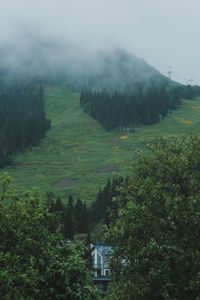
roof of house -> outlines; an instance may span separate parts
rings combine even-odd
[[[113,250],[111,246],[101,246],[103,245],[99,246],[97,246],[99,245],[95,246],[98,251],[104,256],[105,255],[112,254],[113,252]]]

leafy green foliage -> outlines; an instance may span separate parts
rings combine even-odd
[[[43,205],[39,191],[36,189],[26,193],[24,201],[20,200],[14,191],[9,189],[10,177],[6,175],[1,175],[0,198],[0,299],[7,299],[80,299],[97,299],[96,291],[92,283],[92,277],[86,266],[86,262],[84,258],[86,251],[80,244],[74,244],[63,240],[61,233],[62,229],[60,224],[59,215],[48,211],[47,207]]]
[[[128,181],[120,184],[120,195],[114,200],[118,206],[117,216],[113,217],[108,233],[108,241],[116,249],[111,263],[113,283],[110,288],[109,299],[198,299],[200,288],[200,212],[200,136],[191,136],[184,139],[179,139],[174,143],[160,139],[155,146],[150,146],[150,153],[139,152],[137,158],[132,167],[132,173]]]

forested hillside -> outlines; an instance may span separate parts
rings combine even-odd
[[[200,103],[198,98],[194,100],[183,100],[182,104],[175,110],[164,118],[158,123],[151,125],[138,124],[133,131],[128,136],[127,129],[122,130],[106,131],[100,124],[89,115],[83,112],[79,105],[80,95],[76,93],[71,93],[67,89],[60,86],[49,86],[45,88],[44,98],[47,118],[51,119],[52,123],[51,129],[47,132],[46,137],[42,139],[38,147],[29,148],[25,153],[18,152],[12,165],[4,168],[13,178],[13,186],[20,192],[29,189],[33,186],[38,186],[45,192],[53,192],[58,196],[66,203],[69,195],[72,194],[76,200],[79,196],[83,202],[89,203],[93,202],[100,187],[104,186],[108,178],[112,178],[115,174],[126,175],[129,169],[129,164],[133,159],[135,150],[144,148],[146,144],[154,142],[160,136],[172,139],[182,136],[188,133],[188,132],[198,134],[200,129]]]
[[[198,95],[200,95],[200,87],[196,86],[179,86],[171,88],[164,86],[159,87],[153,84],[145,89],[145,83],[130,94],[126,92],[122,93],[118,91],[112,93],[105,90],[101,91],[93,92],[87,89],[81,92],[80,100],[80,104],[84,111],[89,114],[108,130],[116,127],[127,128],[133,128],[140,123],[148,125],[158,122],[168,113],[179,106],[182,98],[193,99]]]
[[[50,120],[46,120],[45,113],[43,95],[43,90],[41,86],[33,83],[14,83],[6,84],[2,81],[0,84],[0,168],[11,162],[12,156],[19,151],[24,151],[29,146],[36,146],[41,138],[45,136],[45,132],[50,126]]]

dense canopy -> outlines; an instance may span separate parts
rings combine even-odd
[[[9,188],[10,178],[6,175],[2,175],[0,179],[0,299],[17,299],[50,299],[93,300],[98,298],[92,282],[92,275],[87,267],[87,263],[84,257],[86,255],[84,247],[80,244],[64,241],[61,234],[61,228],[58,214],[54,213],[49,213],[48,209],[43,204],[38,190],[34,190],[26,193],[26,198],[22,200]]]
[[[120,195],[114,200],[118,207],[117,214],[113,216],[108,235],[109,242],[115,249],[115,254],[112,261],[112,272],[113,281],[108,299],[130,300],[135,299],[199,299],[200,283],[200,170],[200,136],[191,136],[174,142],[159,140],[156,145],[150,147],[150,152],[139,152],[137,158],[132,167],[132,174],[129,179],[121,184],[119,189]]]

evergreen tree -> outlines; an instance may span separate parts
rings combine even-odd
[[[50,126],[50,120],[46,120],[44,107],[43,92],[42,87],[36,84],[19,84],[6,85],[5,83],[0,85],[0,138],[4,144],[0,149],[0,166],[2,167],[11,161],[12,156],[19,151],[24,151],[25,148],[29,146],[34,146],[38,145],[40,139],[44,136],[46,131]]]
[[[64,236],[68,239],[73,240],[73,235],[74,237],[75,232],[74,215],[73,199],[72,195],[70,195],[68,201],[65,211],[64,216]]]
[[[54,205],[54,200],[55,196],[53,192],[47,192],[46,195],[47,199],[46,200],[46,204],[50,212],[53,212],[54,211],[55,203]]]
[[[76,205],[75,203],[74,210],[74,215],[75,227],[76,233],[84,233],[83,230],[83,220],[84,222],[83,217],[83,205],[80,199],[81,198],[77,198]]]
[[[54,211],[58,211],[62,213],[63,215],[64,211],[64,207],[60,197],[57,197],[56,201],[54,205]]]
[[[100,123],[108,130],[118,127],[122,128],[133,127],[140,123],[147,124],[147,125],[155,123],[159,121],[161,116],[164,117],[169,110],[177,108],[181,103],[181,98],[185,97],[192,100],[195,96],[200,95],[200,87],[182,86],[172,88],[161,86],[157,86],[154,82],[147,88],[143,89],[139,86],[133,93],[120,93],[118,90],[111,93],[105,90],[92,92],[88,89],[81,92],[80,100],[80,104],[84,111],[88,113]]]

